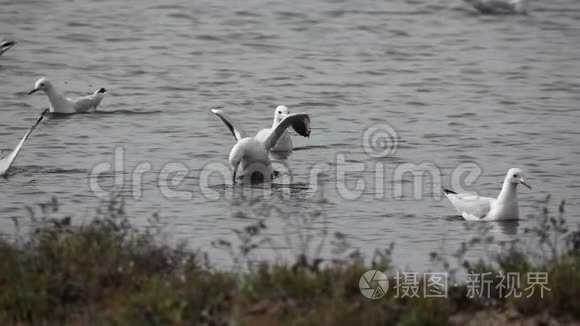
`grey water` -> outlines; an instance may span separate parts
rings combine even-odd
[[[218,262],[227,263],[228,256],[211,246],[212,240],[233,238],[232,230],[250,222],[236,212],[272,206],[290,214],[267,231],[283,250],[287,241],[288,224],[321,210],[325,218],[301,226],[311,232],[344,233],[351,247],[366,255],[396,242],[394,258],[400,267],[427,268],[430,251],[451,252],[474,235],[441,194],[439,187],[457,185],[482,195],[496,196],[509,167],[522,167],[533,190],[519,187],[521,222],[504,225],[488,223],[499,242],[524,238],[524,229],[535,225],[541,201],[551,193],[553,205],[565,198],[569,223],[580,223],[580,150],[577,143],[580,139],[580,2],[575,0],[531,1],[528,16],[481,16],[457,0],[356,1],[352,0],[282,1],[275,0],[111,1],[1,0],[0,37],[18,40],[18,44],[0,57],[0,149],[12,149],[48,102],[44,94],[26,95],[40,76],[47,76],[58,89],[71,96],[85,95],[103,86],[109,90],[97,113],[49,118],[33,133],[7,179],[0,180],[0,228],[4,234],[12,232],[12,217],[27,216],[25,207],[58,198],[62,215],[72,215],[79,224],[103,204],[103,193],[114,186],[126,200],[126,210],[137,225],[147,225],[148,218],[157,213],[170,241],[187,241],[191,246],[214,254]],[[311,115],[312,137],[292,136],[297,149],[286,159],[278,159],[276,165],[285,173],[270,187],[234,187],[214,169],[225,165],[234,140],[221,121],[208,110],[219,105],[250,133],[270,126],[274,108],[281,104]],[[95,169],[116,166],[102,173],[94,180]],[[427,171],[422,179],[410,171]]]

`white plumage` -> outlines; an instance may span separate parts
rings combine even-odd
[[[519,207],[517,197],[517,185],[521,184],[531,189],[525,180],[521,169],[513,168],[508,171],[498,198],[483,197],[470,194],[460,194],[448,189],[443,190],[451,203],[465,220],[475,220],[479,221],[486,220],[514,220],[519,219]]]
[[[292,126],[296,132],[305,137],[309,137],[310,133],[310,117],[307,113],[291,114],[282,119],[272,131],[263,140],[256,137],[247,137],[243,130],[235,125],[232,119],[221,110],[213,109],[211,111],[219,117],[223,121],[234,136],[237,142],[232,149],[229,156],[229,161],[233,169],[233,182],[236,182],[238,169],[241,169],[240,178],[247,182],[265,182],[269,181],[273,178],[274,174],[269,156],[270,151],[290,126]]]
[[[49,80],[43,77],[36,82],[34,87],[28,94],[32,94],[38,91],[44,91],[47,96],[48,96],[50,104],[50,112],[54,113],[67,114],[82,113],[94,111],[102,101],[107,92],[106,88],[101,88],[94,92],[93,94],[77,98],[67,98],[58,92]]]
[[[257,134],[255,138],[261,141],[265,141],[272,132],[282,120],[290,114],[290,113],[287,107],[282,104],[275,109],[274,113],[274,117],[272,127],[260,130]],[[293,150],[293,145],[291,137],[287,129],[283,133],[275,144],[270,150],[273,152],[289,152]]]

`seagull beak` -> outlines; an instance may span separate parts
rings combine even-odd
[[[33,89],[27,93],[29,94],[27,95],[30,95],[38,91],[40,89],[36,88],[34,89]]]
[[[530,189],[532,189],[532,188],[522,177],[520,180],[519,178],[519,183],[525,186]]]

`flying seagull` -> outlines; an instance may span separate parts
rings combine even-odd
[[[16,147],[9,155],[4,158],[0,159],[0,176],[5,176],[7,172],[10,168],[14,162],[17,156],[21,150],[25,142],[28,138],[34,129],[37,127],[49,110],[50,109],[45,109],[37,120],[24,136]]]

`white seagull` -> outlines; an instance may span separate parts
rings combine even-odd
[[[282,104],[275,109],[273,122],[272,127],[260,130],[255,137],[257,139],[261,141],[265,141],[281,121],[290,114],[290,113],[287,107]],[[270,150],[273,152],[289,152],[293,150],[293,145],[291,137],[287,129],[283,133],[279,139]]]
[[[506,220],[517,220],[519,217],[519,207],[517,197],[517,185],[521,184],[531,189],[533,188],[525,181],[522,170],[518,168],[511,168],[508,171],[498,198],[482,197],[471,194],[460,194],[448,189],[442,189],[451,203],[465,220],[475,221]]]
[[[82,113],[94,111],[101,102],[107,92],[106,88],[101,88],[94,92],[93,94],[82,97],[71,99],[73,98],[67,98],[58,92],[48,79],[43,77],[36,82],[34,87],[28,94],[32,94],[38,91],[44,91],[47,96],[48,96],[50,104],[50,112],[52,113],[67,114]]]
[[[16,41],[0,41],[0,56],[9,49],[16,44]]]
[[[231,118],[221,110],[215,109],[210,110],[223,121],[234,136],[237,142],[230,152],[229,161],[233,169],[233,183],[236,183],[238,167],[241,169],[240,178],[253,183],[270,181],[274,176],[274,172],[272,168],[269,153],[271,149],[290,126],[299,134],[305,137],[309,137],[310,133],[310,117],[307,113],[290,114],[280,121],[268,136],[263,141],[255,137],[247,137],[242,129],[235,126]]]
[[[498,15],[505,14],[526,14],[528,5],[527,4],[527,0],[463,0],[468,4],[472,6],[481,13],[484,14]]]
[[[45,109],[37,120],[34,124],[28,131],[13,151],[9,155],[4,158],[0,159],[0,176],[5,176],[8,170],[12,165],[23,146],[24,143],[28,138],[32,132],[39,124],[50,109]]]

